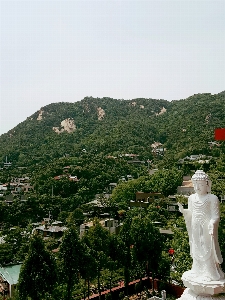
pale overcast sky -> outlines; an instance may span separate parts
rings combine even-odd
[[[62,101],[71,102],[79,101],[86,96],[131,99],[140,97],[171,100],[184,99],[196,93],[219,93],[225,89],[225,0],[194,0],[154,0],[130,0],[84,0],[62,1],[52,0],[6,1],[0,0],[0,46],[1,54],[0,67],[1,71],[0,84],[0,134],[7,132],[43,106],[50,103]]]

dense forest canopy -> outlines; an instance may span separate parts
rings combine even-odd
[[[172,153],[177,159],[186,155],[202,153],[207,154],[211,153],[208,142],[213,141],[215,127],[225,127],[225,109],[224,104],[225,96],[223,92],[215,95],[207,94],[197,94],[182,100],[169,102],[165,100],[147,99],[119,100],[108,98],[100,98],[86,97],[81,101],[73,103],[64,102],[51,104],[43,107],[7,133],[0,136],[1,147],[0,152],[0,162],[7,158],[14,166],[27,167],[37,165],[46,165],[52,160],[66,156],[79,157],[82,151],[95,155],[117,155],[127,153],[139,154],[139,159],[154,159],[151,146],[155,142],[161,143],[167,154]]]

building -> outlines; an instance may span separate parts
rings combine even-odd
[[[0,184],[0,191],[7,191],[7,184]]]
[[[116,189],[117,183],[111,183],[107,186],[109,187],[106,189],[108,193],[108,194],[112,194],[112,192],[114,189],[115,187]]]
[[[118,222],[119,221],[112,218],[108,218],[110,219],[101,220],[99,221],[103,228],[106,228],[111,233],[118,234],[120,226],[119,226]],[[90,229],[93,225],[93,222],[91,221],[89,222],[87,222],[80,225],[80,237],[82,237],[84,233]]]
[[[143,201],[154,202],[154,200],[157,200],[161,198],[165,198],[164,197],[161,193],[148,193],[140,192],[136,192],[136,201],[142,200]]]
[[[194,188],[191,180],[191,176],[184,176],[183,179],[182,185],[180,186],[178,186],[177,190],[177,194],[188,195],[192,195],[190,194],[194,193]]]
[[[78,176],[67,174],[60,174],[62,175],[58,175],[54,177],[54,180],[59,180],[65,178],[66,178],[71,181],[76,182],[77,182],[80,180],[76,177]]]
[[[35,188],[32,186],[31,187],[29,180],[30,180],[29,177],[23,177],[19,178],[15,178],[11,180],[11,182],[3,184],[0,184],[0,191],[10,191],[11,194],[16,195],[20,194],[21,193],[26,193],[31,191]]]
[[[165,197],[160,193],[152,193],[136,192],[136,199],[130,201],[130,207],[137,207],[146,208],[152,203],[156,200],[160,199]]]
[[[66,228],[68,227],[62,226],[62,222],[53,222],[51,225],[47,223],[40,225],[36,227],[32,230],[32,233],[37,233],[41,235],[44,239],[53,238],[57,240],[61,240],[59,239],[62,238],[64,231],[68,229]]]
[[[0,267],[0,293],[4,296],[12,297],[13,296],[16,289],[16,286],[18,282],[20,270],[21,268],[21,264],[18,264],[14,265],[8,265],[4,267]]]

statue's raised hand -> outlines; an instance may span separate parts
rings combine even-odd
[[[212,220],[209,222],[208,229],[209,229],[209,233],[210,235],[214,235],[214,224]]]
[[[178,202],[177,205],[178,203],[179,211],[183,214],[184,209],[182,204]]]

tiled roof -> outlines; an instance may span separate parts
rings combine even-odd
[[[0,267],[0,276],[4,278],[10,285],[17,284],[21,267],[21,264],[16,264],[18,265],[9,265],[4,267]]]

